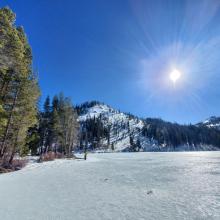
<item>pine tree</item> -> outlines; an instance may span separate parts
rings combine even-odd
[[[20,152],[25,145],[25,141],[27,134],[28,128],[32,126],[36,123],[37,107],[37,103],[39,95],[39,89],[37,80],[32,70],[32,58],[31,49],[29,45],[25,34],[23,28],[14,26],[15,14],[8,8],[2,8],[0,11],[0,113],[1,117],[0,124],[0,159],[5,164],[11,163],[16,152]]]
[[[138,137],[136,144],[136,151],[139,152],[141,148],[141,143],[139,138]]]
[[[54,150],[56,154],[60,143],[61,127],[60,128],[59,113],[59,100],[57,96],[55,95],[53,98],[52,104],[51,117],[51,138],[53,145],[53,150]]]
[[[111,150],[114,151],[115,150],[114,146],[114,143],[112,143],[111,146]]]
[[[59,117],[61,132],[61,144],[63,148],[64,154],[68,156],[68,157],[72,156],[72,152],[75,145],[76,146],[78,139],[78,130],[79,126],[77,120],[77,115],[75,110],[74,109],[70,99],[68,98],[64,98],[62,94],[60,94],[59,99]]]
[[[51,117],[51,113],[50,98],[48,95],[47,97],[44,104],[44,109],[43,116],[44,126],[43,124],[44,130],[44,148],[46,154],[50,149],[52,140],[52,138]]]
[[[63,154],[68,157],[72,157],[73,156],[72,152],[74,147],[78,144],[78,133],[79,127],[78,123],[77,118],[78,117],[70,99],[65,97],[62,93],[58,96],[54,96],[52,102],[52,107],[50,104],[50,99],[51,98],[47,97],[44,104],[44,109],[42,113],[41,113],[39,129],[40,137],[40,148],[41,154],[50,151]]]

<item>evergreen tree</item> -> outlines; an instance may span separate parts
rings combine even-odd
[[[114,143],[112,143],[111,146],[111,150],[114,151],[115,150],[114,146]]]
[[[136,144],[136,151],[139,152],[141,148],[141,143],[139,138],[138,137]]]
[[[40,137],[40,149],[41,154],[46,153],[50,151],[63,154],[68,157],[72,157],[72,153],[73,149],[78,143],[78,134],[79,126],[77,120],[77,114],[69,98],[66,98],[62,93],[58,96],[54,96],[52,102],[52,107],[50,104],[50,99],[51,98],[47,97],[44,104],[44,109],[42,113],[41,113],[39,129]]]
[[[30,47],[23,29],[20,27],[16,27],[14,23],[15,19],[15,14],[8,8],[2,8],[0,11],[0,81],[0,113],[1,117],[0,124],[0,160],[6,165],[11,163],[16,152],[22,151],[26,144],[25,142],[27,134],[28,128],[32,126],[37,122],[36,118],[37,112],[37,103],[39,95],[39,89],[37,80],[32,70],[32,56]]]

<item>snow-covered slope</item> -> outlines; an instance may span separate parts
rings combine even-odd
[[[206,126],[210,128],[215,128],[220,130],[220,117],[217,117],[213,116],[209,118],[208,119],[201,123],[198,124],[201,125],[201,124]]]
[[[100,119],[105,127],[109,129],[110,133],[109,140],[107,138],[103,138],[102,143],[105,146],[109,145],[110,146],[114,145],[114,151],[126,151],[131,147],[130,143],[132,138],[135,144],[138,140],[141,144],[141,150],[150,150],[156,146],[156,141],[150,140],[142,135],[141,132],[144,125],[143,120],[130,114],[123,113],[119,111],[114,109],[107,105],[99,103],[97,103],[92,106],[84,108],[82,112],[79,117],[79,121],[82,123],[90,119],[96,118]],[[110,150],[111,146],[109,149]]]
[[[81,149],[85,146],[89,146],[91,150],[98,151],[130,151],[180,151],[213,150],[218,150],[219,146],[211,145],[209,141],[205,142],[200,142],[197,140],[201,137],[194,132],[196,126],[183,127],[177,124],[167,123],[160,119],[142,119],[127,113],[123,113],[103,103],[95,101],[92,102],[88,102],[83,104],[77,108],[79,116],[79,120],[81,125],[81,136],[85,132],[83,137],[81,140]],[[207,126],[211,128],[220,128],[220,118],[212,117],[209,119],[202,123],[197,124],[197,126]],[[179,139],[179,145],[174,147],[169,141],[175,139]],[[191,142],[188,141],[184,143],[180,138],[187,135],[191,138]],[[178,137],[176,134],[176,130],[181,130]],[[202,135],[205,135],[203,131]],[[167,138],[171,138],[168,141]]]

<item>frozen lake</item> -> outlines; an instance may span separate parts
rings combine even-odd
[[[220,152],[191,152],[189,153],[123,153],[101,154],[88,154],[88,161],[78,160],[60,160],[39,164],[31,164],[21,171],[0,175],[0,219],[9,220],[114,220],[119,220],[162,220],[166,219],[175,220],[179,219],[196,220],[220,220]]]

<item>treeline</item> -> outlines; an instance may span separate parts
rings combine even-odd
[[[159,145],[170,146],[171,146],[175,149],[179,146],[186,145],[190,146],[209,145],[220,147],[220,131],[216,129],[200,125],[196,126],[197,125],[180,125],[176,123],[174,123],[166,122],[160,119],[153,119],[149,118],[145,120],[145,125],[142,131],[142,133],[145,137],[152,138],[158,141]]]
[[[81,122],[81,127],[80,138],[79,149],[82,150],[86,148],[88,148],[88,150],[93,150],[97,148],[104,148],[102,147],[108,148],[110,144],[110,126],[108,127],[104,126],[103,122],[101,119],[101,114],[100,117],[96,118],[97,117],[90,118],[85,121]],[[104,147],[104,145],[102,141],[104,139],[108,140]]]
[[[78,115],[86,113],[87,109],[92,107],[96,105],[103,105],[104,103],[97,101],[93,100],[95,101],[90,101],[84,102],[84,103],[80,105],[76,105],[75,109],[76,109]]]
[[[79,125],[77,121],[77,114],[70,99],[70,98],[65,97],[62,93],[54,96],[51,103],[49,96],[46,99],[43,107],[43,111],[40,112],[38,116],[39,124],[29,129],[28,138],[29,141],[28,144],[32,154],[35,155],[37,154],[42,156],[47,155],[48,152],[54,152],[56,157],[56,155],[60,157],[61,156],[72,157],[74,148],[78,143],[78,137]]]
[[[101,113],[99,117],[88,118],[88,119],[84,121],[81,121],[80,126],[79,144],[78,149],[81,150],[93,150],[99,148],[109,148],[110,142],[110,134],[111,126],[106,126],[104,122],[104,117],[103,119],[102,114]],[[95,106],[96,105],[104,105],[104,103],[97,101],[89,101],[91,102],[86,102],[82,104],[75,107],[76,110],[78,115],[82,115],[86,113],[87,113],[88,109]],[[103,141],[104,139],[108,141],[104,145]]]
[[[129,138],[130,146],[129,148],[124,151],[135,152],[139,152],[141,149],[142,148],[140,138],[137,138],[137,139],[135,142],[134,139],[133,135],[130,134]]]
[[[0,11],[0,166],[8,166],[11,164],[16,153],[23,154],[27,148],[27,132],[30,127],[37,123],[37,104],[40,93],[37,78],[32,69],[32,52],[26,36],[22,27],[17,27],[15,24],[15,14],[8,8],[2,8]]]

